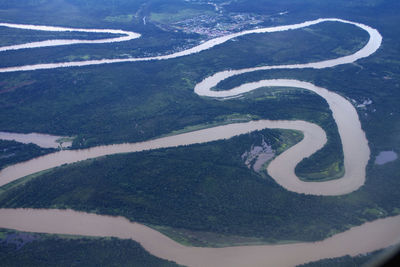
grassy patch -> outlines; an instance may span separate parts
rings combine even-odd
[[[108,22],[112,22],[125,23],[132,22],[135,16],[136,15],[130,14],[126,15],[110,16],[105,17],[105,19],[104,20]]]
[[[193,231],[185,229],[181,229],[173,228],[165,226],[155,226],[149,225],[151,227],[167,236],[176,241],[186,246],[211,247],[216,247],[247,246],[263,245],[278,244],[286,244],[295,243],[299,241],[287,240],[274,240],[266,238],[260,237],[255,237],[232,235],[211,232],[197,231]]]
[[[183,20],[192,18],[196,16],[203,15],[214,15],[215,13],[211,11],[208,11],[196,9],[179,9],[175,11],[177,12],[169,13],[160,13],[152,12],[150,15],[150,20],[155,22],[168,23],[172,23]]]
[[[306,170],[302,172],[296,172],[296,173],[301,180],[306,181],[316,181],[320,182],[337,179],[342,178],[345,173],[345,169],[342,162],[333,162],[332,164],[328,165],[325,169],[317,171],[314,171]]]

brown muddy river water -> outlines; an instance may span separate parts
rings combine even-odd
[[[298,24],[245,31],[214,39],[187,50],[163,56],[147,58],[107,59],[77,62],[47,63],[36,65],[1,68],[0,72],[22,71],[127,62],[169,59],[200,52],[240,36],[253,33],[263,33],[293,30],[328,21],[351,24],[368,32],[370,36],[368,43],[356,53],[335,59],[303,64],[268,66],[219,72],[205,79],[197,85],[193,91],[200,96],[218,98],[236,97],[261,87],[289,87],[306,89],[314,92],[326,100],[331,110],[339,131],[343,146],[345,169],[345,175],[339,179],[323,182],[304,182],[299,180],[294,173],[295,166],[305,157],[312,155],[326,143],[326,133],[317,125],[302,121],[277,121],[263,120],[225,125],[147,141],[138,143],[101,146],[83,150],[63,151],[51,154],[9,167],[0,172],[0,185],[4,185],[27,175],[61,165],[112,154],[133,152],[213,141],[223,139],[257,130],[268,128],[295,129],[304,132],[304,139],[299,143],[275,158],[268,166],[268,172],[279,185],[293,192],[318,195],[339,195],[351,193],[363,185],[365,181],[365,168],[370,157],[368,142],[362,129],[356,110],[347,99],[335,93],[307,82],[287,79],[266,80],[245,84],[227,91],[212,91],[211,89],[223,80],[238,75],[261,70],[278,69],[327,68],[350,63],[373,54],[381,46],[382,38],[378,31],[366,25],[338,19],[319,19]],[[243,246],[220,248],[209,248],[187,247],[177,243],[157,231],[137,223],[133,223],[122,217],[111,217],[66,210],[0,209],[0,227],[35,232],[69,234],[91,236],[110,236],[133,239],[141,243],[144,248],[156,256],[190,266],[292,266],[314,260],[371,252],[394,244],[400,241],[400,216],[382,219],[367,223],[331,237],[319,242],[306,242],[278,245]],[[31,48],[66,44],[47,43],[33,43]],[[8,24],[8,27],[32,29],[33,25]],[[137,34],[124,32],[126,38],[139,38]],[[21,49],[30,48],[28,43],[21,47],[6,49]],[[65,28],[50,28],[46,30],[65,30]],[[112,42],[123,41],[115,37]]]

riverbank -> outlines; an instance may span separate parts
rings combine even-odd
[[[253,246],[218,248],[200,248],[183,246],[154,230],[138,223],[132,223],[122,217],[112,217],[85,213],[68,210],[1,209],[0,210],[0,227],[13,229],[22,231],[58,234],[68,234],[88,236],[111,236],[126,239],[132,239],[137,241],[148,251],[155,256],[173,261],[188,266],[265,266],[265,262],[272,266],[295,266],[295,265],[326,258],[332,258],[347,255],[353,256],[387,247],[400,242],[400,216],[391,217],[364,224],[319,242],[309,243],[301,243],[278,245]]]
[[[349,101],[339,95],[307,82],[285,79],[260,81],[239,86],[227,91],[210,91],[221,81],[232,76],[260,70],[281,69],[327,68],[352,62],[370,55],[378,49],[382,40],[379,32],[365,25],[337,19],[321,19],[299,24],[254,30],[215,39],[193,48],[174,54],[151,58],[108,60],[48,64],[6,68],[0,69],[1,72],[19,71],[93,65],[111,63],[169,59],[200,52],[239,36],[251,33],[257,33],[292,30],[301,28],[326,21],[333,21],[353,24],[367,31],[370,35],[370,40],[363,48],[353,54],[336,59],[304,64],[269,66],[221,72],[215,74],[196,85],[194,92],[201,96],[226,98],[240,95],[260,87],[271,86],[299,87],[316,92],[328,102],[339,130],[342,141],[345,163],[345,176],[339,180],[315,183],[300,182],[293,172],[298,162],[321,148],[326,141],[325,132],[318,126],[302,121],[271,121],[263,120],[239,124],[232,124],[138,143],[99,147],[77,151],[63,151],[7,168],[0,173],[1,186],[29,174],[64,164],[107,155],[132,152],[199,143],[228,138],[243,133],[266,128],[296,129],[304,133],[303,141],[282,154],[269,164],[268,171],[274,180],[284,188],[293,192],[318,195],[338,195],[347,194],[356,190],[365,183],[365,168],[369,158],[369,148],[356,111]],[[131,223],[121,217],[113,218],[105,216],[57,210],[9,210],[3,209],[1,219],[3,227],[15,228],[20,227],[27,231],[44,231],[56,233],[68,233],[92,235],[108,235],[138,240],[142,246],[156,256],[192,266],[236,266],[263,265],[267,262],[272,265],[287,266],[328,257],[335,257],[347,254],[356,255],[388,246],[399,241],[398,225],[400,217],[393,217],[368,223],[339,234],[320,242],[291,244],[272,246],[257,246],[226,248],[197,248],[185,247],[169,239],[158,232],[135,223]],[[294,255],[292,260],[286,255]],[[53,222],[49,226],[45,222]],[[87,223],[87,228],[81,227]]]

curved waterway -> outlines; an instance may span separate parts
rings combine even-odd
[[[37,48],[55,46],[69,45],[78,44],[91,44],[110,43],[127,41],[138,38],[141,36],[140,34],[128,31],[109,29],[91,29],[69,28],[63,27],[43,26],[22,24],[0,23],[0,27],[6,27],[11,28],[31,30],[40,31],[63,32],[74,32],[97,33],[106,33],[118,35],[123,35],[119,37],[103,39],[92,40],[72,39],[64,39],[48,40],[37,42],[32,42],[23,44],[7,46],[0,47],[0,52],[3,51],[16,50],[32,48]]]
[[[212,39],[192,48],[167,55],[150,57],[136,58],[107,59],[80,61],[76,61],[56,63],[49,63],[0,68],[0,72],[7,72],[26,71],[46,69],[52,69],[66,67],[74,67],[94,65],[128,62],[148,61],[155,60],[164,60],[186,56],[200,52],[221,44],[238,37],[250,34],[279,32],[298,29],[314,25],[325,22],[339,22],[354,25],[368,32],[370,39],[368,43],[361,49],[354,54],[331,60],[322,61],[313,63],[263,67],[266,69],[273,68],[321,68],[332,67],[341,64],[351,63],[361,58],[367,57],[376,51],[381,44],[382,38],[378,31],[366,25],[336,18],[322,18],[297,24],[273,27],[269,27],[239,32]],[[78,29],[54,27],[29,25],[0,23],[1,26],[13,27],[23,29],[30,29],[39,30],[66,29],[72,31],[84,31],[84,29]],[[86,29],[86,31],[109,33],[115,33],[119,30],[93,29]],[[36,48],[35,43],[29,43],[18,49]],[[80,43],[100,43],[101,40],[89,41],[80,39]],[[140,37],[137,33],[128,32],[133,36],[129,40]],[[120,34],[127,34],[129,33],[121,30]],[[63,44],[52,44],[55,45],[65,45]],[[261,66],[258,70],[264,69]],[[117,38],[115,40],[122,40]]]
[[[101,146],[79,150],[65,150],[50,154],[8,167],[4,169],[0,172],[0,186],[4,185],[8,183],[28,175],[51,168],[88,159],[114,154],[134,152],[187,145],[203,143],[230,138],[234,136],[268,128],[294,129],[304,132],[304,139],[295,146],[306,156],[311,155],[325,144],[326,138],[325,132],[318,126],[314,124],[302,121],[280,121],[261,120],[257,121],[252,121],[245,123],[238,123],[215,127],[156,139],[148,141],[129,144],[124,144]],[[295,158],[293,154],[297,151],[288,150],[287,152]],[[283,154],[276,158],[279,159]]]
[[[33,173],[65,164],[112,154],[132,152],[200,143],[229,138],[236,135],[267,128],[295,129],[304,132],[304,139],[299,143],[277,157],[269,165],[268,172],[279,184],[288,190],[300,193],[319,195],[337,195],[346,194],[358,189],[365,181],[365,168],[370,156],[368,142],[363,131],[355,108],[343,97],[328,90],[303,81],[284,79],[264,80],[246,84],[224,91],[212,91],[222,80],[238,75],[255,71],[274,69],[282,69],[327,68],[350,63],[373,54],[381,46],[382,38],[378,31],[366,25],[340,19],[330,18],[310,21],[298,24],[245,31],[214,39],[187,50],[163,56],[139,58],[113,59],[41,64],[2,68],[0,72],[24,71],[128,62],[170,59],[197,53],[223,43],[234,38],[248,34],[293,30],[329,21],[352,24],[368,32],[370,37],[368,43],[356,53],[335,59],[301,64],[267,66],[219,72],[205,79],[197,85],[193,91],[200,96],[218,98],[236,97],[261,87],[269,87],[280,86],[306,89],[315,92],[326,100],[337,124],[343,147],[345,168],[345,176],[339,179],[323,182],[304,182],[299,180],[294,173],[295,166],[305,157],[312,155],[326,143],[326,133],[317,125],[301,121],[276,121],[264,120],[226,125],[137,143],[94,147],[90,149],[71,151],[61,151],[9,167],[0,172],[0,186]],[[141,243],[143,247],[156,256],[190,266],[290,266],[324,258],[365,253],[392,245],[400,241],[400,216],[388,218],[364,224],[319,242],[275,245],[217,248],[200,248],[186,247],[175,242],[158,232],[142,225],[130,222],[121,217],[112,217],[71,211],[20,209],[0,209],[0,227],[37,232],[76,234],[94,236],[111,236],[133,239]],[[22,48],[33,48],[38,46],[33,45]]]
[[[345,168],[345,175],[340,179],[323,182],[304,182],[297,178],[294,172],[295,167],[300,160],[316,152],[313,145],[304,146],[298,145],[287,151],[271,162],[268,168],[269,173],[280,185],[293,192],[320,195],[337,195],[349,193],[357,189],[365,183],[365,168],[370,156],[368,142],[363,131],[356,111],[349,101],[339,95],[324,88],[318,87],[310,83],[294,80],[281,79],[277,80],[264,80],[252,83],[248,83],[226,91],[212,91],[211,89],[221,81],[236,75],[262,70],[279,69],[326,68],[349,63],[368,56],[375,52],[381,46],[382,38],[378,31],[366,25],[340,19],[330,18],[328,19],[319,19],[298,24],[250,30],[232,34],[211,40],[190,49],[168,55],[148,58],[106,59],[95,61],[86,61],[44,64],[5,68],[0,69],[0,72],[33,70],[51,68],[106,64],[127,61],[162,60],[193,54],[210,48],[237,37],[249,34],[264,33],[293,30],[325,22],[332,21],[354,25],[366,31],[370,36],[366,45],[353,54],[338,58],[317,62],[302,64],[267,66],[237,70],[222,71],[206,78],[194,87],[194,91],[197,95],[218,98],[225,98],[238,96],[263,86],[276,86],[297,87],[313,91],[325,99],[328,103],[337,124],[343,147]],[[125,147],[130,145],[122,145],[118,146],[109,146],[71,152],[63,154],[59,153],[7,168],[0,175],[0,184],[4,184],[34,172],[54,167],[63,164],[110,154],[140,151],[133,148],[128,151]],[[37,30],[46,30],[46,26],[22,25],[17,26],[21,28],[33,28]],[[154,149],[152,141],[139,143],[145,147],[141,150]],[[285,121],[285,129],[295,129],[295,122]],[[194,132],[187,135],[195,137],[191,143],[201,143],[196,137],[202,132]],[[234,131],[221,138],[226,138],[243,133],[243,131]],[[324,134],[317,136],[314,132],[315,140],[323,138]],[[173,146],[189,144],[184,142],[177,142]],[[250,124],[243,124],[247,129],[251,130]],[[156,147],[169,147],[168,143]],[[274,126],[265,125],[265,128],[274,128]],[[158,139],[162,144],[166,139]],[[233,126],[221,126],[226,129]],[[61,28],[47,27],[56,30]],[[138,144],[132,144],[135,148]],[[83,29],[74,29],[79,31]],[[207,142],[212,140],[208,138]],[[218,127],[214,129],[222,129]]]
[[[176,242],[155,230],[137,223],[133,223],[122,217],[115,217],[78,212],[70,210],[7,209],[6,209],[0,209],[0,227],[32,232],[94,236],[109,236],[136,240],[148,251],[158,257],[174,261],[180,264],[188,266],[226,267],[243,266],[293,266],[311,261],[327,258],[332,258],[347,255],[353,256],[393,245],[400,241],[400,216],[377,220],[351,229],[319,242],[310,242],[276,245],[244,246],[216,248],[187,247]]]

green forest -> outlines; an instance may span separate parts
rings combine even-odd
[[[256,27],[284,25],[325,17],[335,17],[363,23],[379,30],[383,37],[383,44],[377,52],[354,63],[323,69],[288,69],[260,71],[238,75],[221,82],[214,90],[226,90],[246,82],[284,78],[310,82],[346,97],[356,108],[371,151],[365,185],[353,193],[341,196],[323,197],[292,193],[283,189],[264,171],[257,173],[245,166],[241,155],[263,139],[276,151],[282,151],[300,140],[302,135],[292,131],[266,130],[206,144],[103,157],[53,169],[28,180],[0,188],[0,208],[71,208],[76,210],[121,216],[148,225],[185,244],[214,247],[229,245],[319,240],[368,221],[400,214],[400,165],[398,160],[382,165],[373,164],[378,152],[390,150],[400,154],[400,45],[400,2],[396,0],[303,0],[259,1],[235,0],[224,6],[224,12],[235,15],[243,12],[266,19]],[[357,27],[341,23],[329,22],[293,31],[246,35],[200,53],[164,61],[126,63],[24,72],[0,73],[0,130],[21,133],[35,132],[75,137],[72,149],[87,148],[100,145],[144,141],[180,131],[253,119],[304,120],[320,125],[327,132],[328,142],[323,148],[296,166],[296,174],[304,181],[321,181],[340,178],[344,172],[341,142],[336,125],[326,102],[315,94],[300,88],[261,88],[239,98],[222,100],[200,97],[193,92],[194,85],[218,71],[268,65],[305,63],[335,58],[353,53],[367,42],[368,35]],[[193,9],[218,17],[213,7],[200,1],[160,0],[28,0],[14,1],[0,0],[0,22],[62,26],[67,27],[120,29],[141,33],[141,38],[117,44],[76,45],[0,52],[0,68],[20,65],[108,58],[142,57],[166,54],[196,45],[208,38],[198,34],[175,29],[171,23],[181,16],[179,9]],[[32,234],[36,239],[19,250],[1,240],[14,233],[3,229],[0,235],[0,262],[7,258],[10,266],[22,266],[34,258],[38,265],[72,265],[76,262],[62,262],[54,256],[64,249],[84,256],[79,250],[86,251],[91,262],[108,265],[110,258],[126,257],[141,266],[159,266],[162,261],[149,255],[136,242],[116,239],[67,238]],[[107,34],[37,32],[0,27],[0,46],[52,39],[95,39],[112,37]],[[0,141],[0,168],[56,151],[10,141]],[[305,266],[344,266],[361,265],[368,257],[329,259]],[[162,16],[177,13],[177,17],[164,21]],[[50,251],[45,258],[35,258],[35,254]],[[95,254],[96,249],[109,252],[99,255]],[[87,263],[81,256],[79,264]],[[359,105],[368,100],[371,104]]]
[[[360,255],[353,257],[352,257],[348,255],[343,257],[326,259],[314,262],[312,262],[305,264],[299,265],[296,267],[347,267],[364,266],[368,266],[375,258],[380,256],[382,252],[381,250],[370,253],[368,253],[364,255]]]
[[[172,262],[160,259],[153,256],[143,249],[138,243],[131,240],[125,240],[113,238],[97,238],[77,236],[59,235],[53,235],[21,232],[10,230],[0,229],[0,261],[2,266],[14,266],[18,267],[27,266],[119,266],[156,267],[160,266],[171,267],[181,266]]]
[[[261,175],[249,170],[240,156],[253,145],[261,142],[260,134],[277,150],[282,144],[278,139],[286,139],[279,130],[264,130],[222,141],[218,141],[205,144],[110,156],[60,167],[29,181],[23,185],[10,188],[0,195],[0,206],[8,208],[28,207],[39,208],[66,208],[103,214],[121,215],[135,221],[152,225],[241,236],[257,237],[267,243],[295,240],[310,241],[319,240],[364,222],[399,213],[399,192],[391,189],[400,186],[399,179],[387,180],[384,184],[379,181],[388,173],[399,167],[395,163],[389,163],[371,176],[360,190],[348,195],[333,197],[305,195],[289,192],[280,187],[265,173]],[[291,132],[285,131],[286,136]]]

